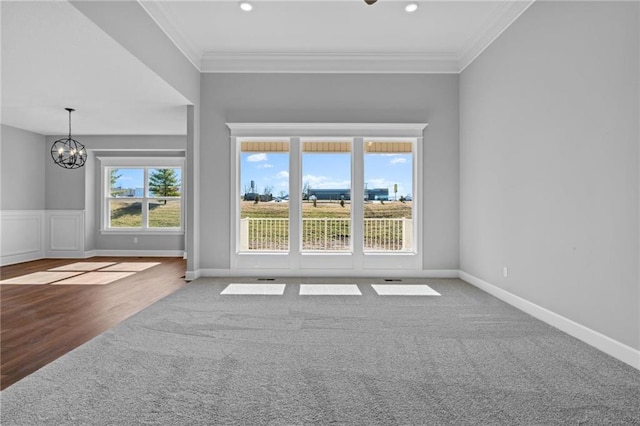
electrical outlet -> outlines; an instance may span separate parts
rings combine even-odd
[[[505,265],[505,267],[503,267],[503,275],[506,279],[508,276],[508,269]]]

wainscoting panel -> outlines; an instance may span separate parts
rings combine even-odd
[[[38,259],[44,257],[45,237],[45,212],[42,210],[5,210],[0,213],[0,248],[1,252],[0,265],[6,265]]]
[[[80,258],[84,257],[84,210],[50,210],[46,212],[48,232],[48,245],[46,251],[46,257],[53,258]]]

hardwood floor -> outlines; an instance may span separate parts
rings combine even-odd
[[[0,276],[3,280],[78,262],[160,262],[161,264],[106,285],[0,285],[0,389],[4,389],[87,341],[120,323],[127,318],[187,284],[183,278],[187,263],[182,258],[149,258],[96,257],[88,259],[47,259],[0,267]]]

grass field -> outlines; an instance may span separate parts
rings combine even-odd
[[[180,227],[181,204],[179,200],[169,200],[165,205],[162,201],[149,203],[148,226],[156,228],[169,228]],[[133,202],[125,200],[111,200],[111,228],[138,228],[142,226],[142,206],[140,202]]]
[[[261,202],[256,204],[252,201],[241,201],[241,218],[289,218],[289,203]],[[412,217],[412,202],[386,202],[382,204],[378,202],[365,202],[365,218],[406,218],[408,219]],[[349,218],[351,214],[350,204],[348,201],[343,208],[338,202],[326,202],[318,201],[315,208],[312,202],[307,201],[303,201],[302,208],[304,218]]]

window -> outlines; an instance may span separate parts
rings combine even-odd
[[[122,159],[108,158],[100,158],[104,178],[103,231],[144,231],[171,232],[182,231],[183,227],[182,172],[183,159],[168,159],[132,158]]]
[[[413,143],[409,141],[379,140],[366,139],[364,143],[364,243],[363,248],[365,252],[413,252]]]
[[[335,252],[343,251],[348,252],[352,251],[351,220],[351,139],[347,140],[303,140],[302,148],[302,250],[320,252],[324,251]]]
[[[324,273],[328,270],[422,270],[421,240],[421,159],[424,124],[274,123],[228,123],[231,133],[231,170],[232,192],[237,194],[230,207],[230,228],[234,242],[231,248],[231,268],[240,268]]]
[[[240,251],[254,252],[259,251],[285,252],[289,250],[289,140],[244,140],[240,147],[240,180],[241,184],[240,203]]]

